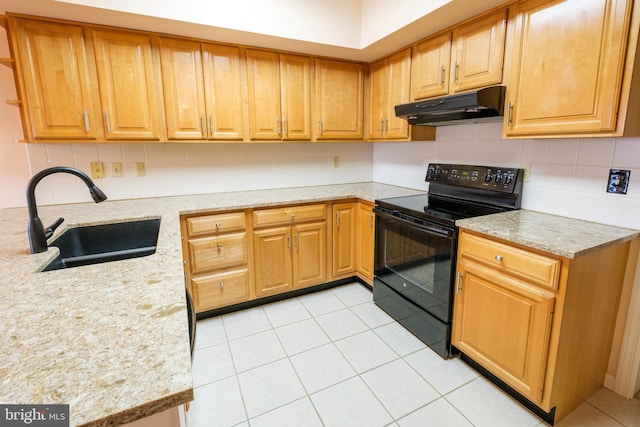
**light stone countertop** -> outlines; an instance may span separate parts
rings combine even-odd
[[[45,404],[70,403],[70,424],[97,426],[115,425],[132,421],[190,401],[193,396],[179,219],[180,214],[356,198],[372,201],[376,199],[422,193],[418,190],[373,183],[336,185],[170,197],[47,206],[37,207],[45,228],[60,216],[66,219],[53,238],[73,226],[157,217],[161,217],[157,252],[151,256],[47,272],[40,272],[57,254],[57,249],[30,255],[26,229],[28,216],[26,208],[0,209],[0,267],[3,274],[0,278],[4,303],[0,315],[2,330],[0,341],[0,403]]]
[[[457,226],[515,243],[572,259],[602,248],[634,239],[640,236],[640,231],[538,212],[520,209],[520,210],[455,221]]]

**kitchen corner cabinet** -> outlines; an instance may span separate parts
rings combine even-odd
[[[632,5],[631,1],[594,0],[590,1],[572,0],[530,0],[514,4],[510,32],[513,40],[510,82],[507,92],[507,106],[504,135],[508,137],[529,136],[565,136],[573,134],[611,134],[616,131]],[[637,33],[632,36],[634,47]]]
[[[250,136],[251,140],[311,140],[311,61],[310,57],[293,55],[279,54],[275,52],[247,49],[247,76],[248,80]]]
[[[332,261],[332,273],[334,278],[346,275],[353,275],[356,271],[356,257],[357,205],[356,201],[347,203],[332,204],[333,223],[332,228],[333,252]]]
[[[356,255],[356,267],[358,276],[370,285],[373,285],[374,269],[374,254],[375,232],[375,215],[373,211],[374,205],[370,203],[357,202],[357,212]]]
[[[158,65],[157,48],[150,35],[119,31],[88,29],[85,30],[87,39],[92,39],[94,44],[106,140],[160,140],[163,135],[160,122],[163,112],[162,99],[162,90]]]
[[[461,228],[458,249],[458,273],[455,295],[452,343],[467,356],[482,366],[534,404],[549,413],[554,407],[556,422],[572,411],[602,386],[605,377],[629,248],[629,242],[603,248],[573,259],[569,259],[523,247],[466,230]]]
[[[319,284],[326,282],[326,204],[314,204],[253,210],[253,236],[255,283],[255,293],[257,297],[272,295],[303,287]]]
[[[174,38],[160,37],[161,65],[168,140],[243,140],[245,122],[244,103],[246,92],[242,68],[243,52],[239,47],[210,44]]]
[[[250,242],[247,241],[247,214],[243,211],[187,216],[181,218],[181,233],[183,237],[183,253],[187,285],[193,298],[196,312],[201,312],[246,301],[251,298],[252,279],[249,264]]]
[[[364,96],[364,64],[326,59],[315,59],[315,91],[315,113],[316,117],[315,130],[315,140],[363,140],[363,122],[364,112],[363,108]]]
[[[505,43],[507,9],[502,9],[478,19],[461,25],[450,31],[422,41],[413,47],[412,65],[411,100],[417,100],[456,93],[502,83]]]
[[[103,138],[102,115],[98,90],[98,81],[92,45],[85,43],[83,26],[9,17],[9,38],[16,63],[16,82],[25,140],[29,141],[52,140],[99,140]]]

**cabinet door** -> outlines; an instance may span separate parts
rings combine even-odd
[[[315,96],[317,125],[316,139],[321,140],[334,139],[338,140],[349,139],[363,139],[363,83],[364,65],[357,63],[353,63],[331,60],[315,59]]]
[[[92,30],[99,81],[100,93],[106,131],[106,139],[160,140],[158,120],[160,116],[159,102],[160,90],[157,86],[158,80],[155,75],[155,67],[153,59],[151,36],[140,34],[115,31]]]
[[[356,203],[346,203],[333,205],[333,269],[333,275],[336,276],[356,272]]]
[[[17,45],[17,69],[22,71],[25,110],[22,116],[25,123],[25,136],[27,140],[48,139],[75,139],[96,140],[102,136],[102,123],[95,68],[90,67],[95,58],[89,56],[84,39],[83,28],[78,26],[20,19],[10,20]]]
[[[464,91],[491,85],[496,85],[502,82],[503,63],[505,43],[506,19],[506,8],[496,13],[464,26],[460,27],[453,31],[453,41],[452,88],[454,92]]]
[[[256,293],[257,297],[275,294],[292,289],[292,254],[291,227],[279,227],[253,231],[254,251],[255,279]]]
[[[396,117],[394,106],[410,102],[411,56],[411,48],[390,57],[388,61],[388,84],[387,107],[385,126],[386,137],[390,139],[404,139],[409,137],[409,126],[407,120]]]
[[[449,92],[449,70],[451,54],[451,33],[447,33],[419,43],[414,48],[412,56],[412,69],[411,96],[413,100],[418,100],[431,97],[447,95]]]
[[[554,298],[553,294],[537,288],[510,276],[499,273],[494,270],[462,259],[459,264],[459,292],[455,295],[455,299],[452,342],[455,346],[533,402],[541,403],[547,359]]]
[[[207,135],[204,123],[206,110],[201,57],[200,43],[178,39],[160,38],[162,79],[164,91],[164,100],[166,115],[167,139],[172,140],[190,140],[205,139]]]
[[[387,119],[388,105],[387,96],[388,98],[389,74],[388,61],[387,59],[371,64],[369,77],[371,98],[370,98],[369,121],[369,139],[383,139],[385,136],[385,120]]]
[[[311,114],[310,110],[311,104],[311,84],[310,57],[291,55],[280,55],[280,60],[281,116],[281,128],[283,140],[311,140]]]
[[[362,203],[358,203],[357,220],[357,244],[356,248],[357,258],[357,271],[372,283],[374,274],[374,247],[375,225],[375,216],[372,210],[374,205]]]
[[[242,140],[244,136],[244,110],[243,106],[246,92],[241,70],[241,53],[239,48],[231,46],[225,46],[209,44],[203,44],[203,70],[207,116],[205,126],[208,126],[208,139],[237,140]]]
[[[294,288],[308,286],[326,282],[326,272],[327,268],[326,257],[326,222],[303,224],[292,227],[293,243],[293,282]]]
[[[250,136],[251,140],[281,140],[281,120],[280,113],[281,109],[280,96],[280,75],[279,58],[277,53],[272,52],[247,49],[247,76],[248,80]]]
[[[559,135],[571,133],[587,133],[610,132],[615,130],[630,14],[631,2],[623,1],[593,0],[589,1],[575,0],[558,1],[532,0],[515,4],[513,25],[514,45],[512,57],[510,85],[507,96],[508,108],[504,131],[507,136],[526,135]]]

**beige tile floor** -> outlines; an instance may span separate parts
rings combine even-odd
[[[198,322],[193,367],[195,398],[187,414],[188,427],[243,426],[312,427],[316,426],[357,427],[392,426],[411,427],[438,426],[542,427],[547,425],[459,359],[443,360],[372,303],[372,293],[362,285],[354,283],[304,296],[203,320]],[[624,399],[603,388],[557,425],[564,427],[640,427],[640,401]]]

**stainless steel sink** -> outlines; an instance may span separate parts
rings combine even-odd
[[[74,267],[139,257],[147,256],[156,252],[157,241],[160,224],[160,218],[153,218],[144,220],[77,227],[70,228],[48,245],[58,247],[60,254],[42,271],[47,271]]]

